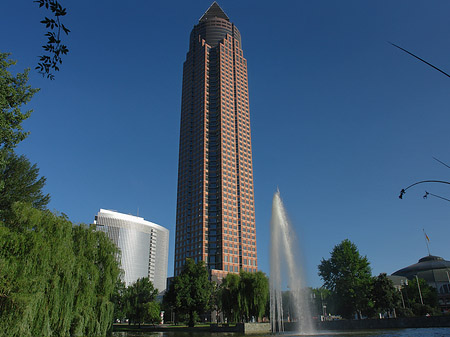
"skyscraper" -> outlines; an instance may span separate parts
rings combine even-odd
[[[237,273],[241,269],[248,271],[257,271],[257,263],[253,178],[249,110],[247,62],[243,55],[240,32],[215,1],[200,19],[191,32],[189,49],[183,67],[183,76],[178,179],[174,276],[180,273],[187,258],[205,261],[212,274],[220,278],[229,272]]]

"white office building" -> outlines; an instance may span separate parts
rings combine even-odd
[[[117,245],[121,252],[121,267],[124,271],[123,280],[127,286],[133,283],[139,278],[148,277],[156,289],[160,292],[164,291],[166,287],[168,260],[169,230],[157,224],[147,221],[140,217],[124,214],[110,210],[100,209],[94,221],[98,230],[105,232],[112,241]]]

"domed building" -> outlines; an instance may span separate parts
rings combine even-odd
[[[411,280],[416,277],[423,279],[431,286],[437,290],[440,307],[444,310],[450,310],[450,261],[445,260],[441,257],[429,255],[420,259],[417,263],[404,268],[397,271],[392,274],[394,276],[401,276]]]

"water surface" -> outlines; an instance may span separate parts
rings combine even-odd
[[[301,335],[290,332],[276,335],[283,337],[308,336],[334,337],[332,336],[347,337],[410,337],[439,337],[450,336],[450,328],[420,328],[418,329],[402,329],[380,330],[370,330],[366,331],[362,330],[354,331],[322,331],[312,335]],[[251,335],[246,335],[238,333],[216,333],[194,332],[114,332],[112,337],[245,337],[253,336]],[[259,334],[254,336],[261,337],[274,337],[274,335],[266,334]]]

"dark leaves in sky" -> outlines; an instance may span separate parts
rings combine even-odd
[[[70,31],[61,21],[61,18],[67,14],[66,8],[63,8],[57,0],[35,0],[34,2],[39,4],[39,7],[45,7],[45,9],[50,10],[54,17],[55,18],[50,18],[46,17],[40,21],[48,30],[45,35],[47,38],[47,44],[42,46],[45,52],[43,55],[39,56],[39,60],[38,64],[35,68],[41,74],[51,80],[55,79],[54,71],[59,71],[59,65],[62,64],[62,56],[67,54],[69,50],[66,45],[63,44],[61,38],[61,29],[67,36]]]

